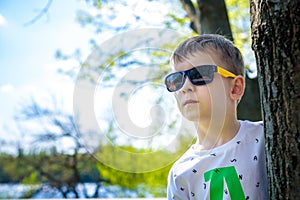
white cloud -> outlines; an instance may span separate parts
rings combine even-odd
[[[0,14],[0,26],[5,26],[7,23],[7,21],[4,16]]]
[[[5,85],[0,86],[0,91],[4,93],[10,93],[14,91],[15,89],[13,85],[9,84],[5,84]]]

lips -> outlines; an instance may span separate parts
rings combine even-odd
[[[186,105],[190,105],[198,103],[198,101],[194,100],[186,100],[183,105],[186,106]]]

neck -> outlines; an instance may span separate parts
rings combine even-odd
[[[196,145],[197,148],[204,150],[208,150],[224,144],[231,140],[237,133],[240,127],[240,124],[236,117],[232,116],[234,117],[230,117],[224,118],[227,120],[206,120],[208,121],[201,120],[201,122],[196,122],[195,125],[197,130],[198,138]]]

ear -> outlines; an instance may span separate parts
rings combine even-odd
[[[239,101],[242,97],[244,93],[245,87],[245,81],[244,77],[240,76],[238,76],[232,80],[232,84],[230,96],[233,100],[237,100],[239,103]]]

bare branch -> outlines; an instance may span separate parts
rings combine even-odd
[[[48,0],[48,1],[45,7],[41,10],[39,14],[37,15],[32,19],[24,24],[24,26],[29,26],[33,24],[38,20],[44,15],[47,14],[49,9],[51,5],[53,0]]]
[[[183,7],[191,21],[191,28],[196,32],[200,34],[201,30],[201,27],[199,17],[199,10],[195,8],[191,0],[180,0],[181,3]]]

